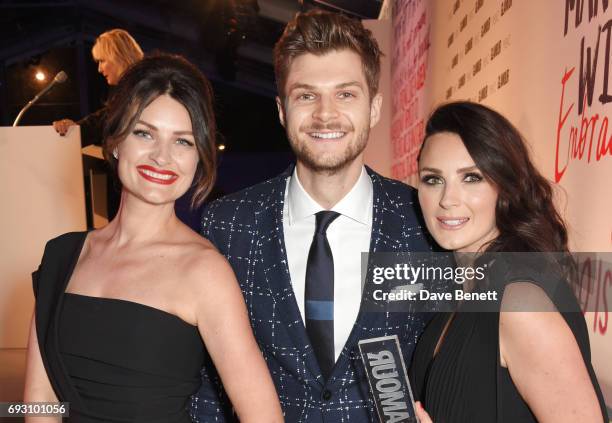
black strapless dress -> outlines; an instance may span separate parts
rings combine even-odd
[[[201,383],[200,372],[204,364],[211,363],[197,328],[170,313],[145,305],[125,300],[93,297],[64,292],[77,261],[87,233],[70,233],[53,240],[47,244],[41,265],[33,277],[36,300],[36,326],[43,363],[58,399],[70,403],[70,417],[66,420],[73,423],[126,422],[154,422],[186,423],[191,422],[188,411],[190,397],[197,391]]]
[[[203,344],[197,328],[166,312],[137,303],[115,299],[91,297],[73,294],[65,294],[59,325],[59,347],[63,362],[76,390],[86,405],[86,410],[72,410],[77,413],[96,421],[129,422],[135,421],[160,422],[191,422],[187,412],[188,399],[200,386],[199,374],[204,358]]]

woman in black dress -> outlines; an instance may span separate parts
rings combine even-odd
[[[89,232],[66,234],[48,242],[40,267],[34,275],[36,306],[28,348],[25,401],[65,401],[70,403],[70,422],[191,422],[187,408],[190,397],[201,385],[200,371],[206,360],[212,359],[239,418],[245,422],[282,422],[282,413],[272,380],[252,333],[242,294],[229,265],[210,243],[181,222],[175,215],[173,203],[193,185],[194,189],[193,205],[199,205],[213,186],[215,171],[215,125],[210,84],[195,67],[181,57],[165,55],[147,58],[130,68],[122,78],[108,106],[104,150],[106,158],[116,170],[123,186],[119,213],[106,227]]]
[[[112,29],[101,34],[97,37],[91,52],[94,60],[98,65],[98,71],[105,79],[108,85],[113,89],[118,83],[122,75],[128,67],[137,62],[143,58],[143,52],[140,46],[128,32],[122,29]],[[81,143],[83,147],[91,144],[102,145],[102,135],[103,125],[107,110],[104,107],[88,115],[77,122],[67,118],[52,122],[54,129],[61,135],[65,135],[71,126],[79,125],[81,129]]]
[[[492,312],[468,312],[470,305],[462,304],[457,312],[436,314],[419,340],[410,371],[417,404],[417,414],[422,423],[469,422],[607,422],[606,407],[591,364],[587,327],[568,285],[552,273],[520,262],[506,261],[493,253],[528,252],[530,257],[539,252],[568,252],[566,229],[553,204],[552,188],[531,163],[526,146],[517,130],[501,115],[481,105],[463,101],[440,106],[428,120],[425,139],[419,157],[419,200],[428,229],[442,247],[454,251],[458,261],[465,264],[465,256],[456,253],[473,253],[470,265],[486,259],[499,277],[488,281],[500,294],[501,304]],[[477,290],[484,288],[475,283],[470,289]]]

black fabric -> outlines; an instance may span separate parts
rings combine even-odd
[[[81,146],[85,147],[89,145],[103,146],[103,136],[104,122],[107,116],[107,108],[104,107],[86,116],[76,123],[80,126],[81,136]],[[112,220],[115,216],[118,210],[120,203],[121,189],[121,185],[113,170],[108,166],[106,173],[106,184],[108,221]]]
[[[88,115],[77,122],[81,129],[81,143],[82,147],[90,145],[96,145],[101,146],[103,142],[103,127],[107,112],[105,106],[95,112]]]
[[[77,122],[81,129],[81,141],[82,147],[90,145],[95,145],[102,146],[103,142],[103,136],[104,124],[108,111],[106,105],[106,101],[104,106],[96,111],[86,116]],[[108,98],[110,98],[113,94],[117,86],[109,86]]]
[[[83,409],[83,402],[77,394],[59,357],[58,338],[54,336],[60,309],[63,301],[63,293],[78,258],[76,251],[80,251],[86,236],[84,232],[66,234],[48,242],[45,247],[42,261],[37,271],[33,274],[34,292],[36,298],[35,311],[35,322],[41,357],[51,384],[57,397],[63,401],[70,402],[72,409]]]
[[[85,232],[67,234],[48,242],[41,265],[34,275],[34,289],[36,297],[36,324],[39,344],[44,365],[56,395],[62,401],[70,402],[70,422],[167,422],[186,423],[190,421],[187,408],[190,397],[200,386],[200,370],[204,362],[209,360],[197,328],[169,313],[138,303],[117,299],[91,297],[64,292],[79,256],[86,236]]]
[[[335,363],[334,338],[334,268],[333,257],[326,233],[329,226],[340,214],[332,211],[321,211],[316,214],[316,226],[308,256],[305,280],[305,320],[306,330],[321,369],[322,376],[327,380]]]
[[[410,370],[410,377],[415,398],[421,401],[435,423],[476,423],[483,422],[524,423],[537,421],[512,381],[508,369],[501,366],[499,359],[499,309],[495,312],[477,312],[463,309],[454,314],[437,313],[427,326],[417,345]],[[558,280],[551,280],[551,276],[536,270],[499,262],[491,273],[497,277],[491,282],[502,296],[508,284],[514,281],[529,281],[542,288],[561,313],[576,339],[600,403],[605,422],[607,422],[605,403],[591,364],[588,334],[585,321],[574,296],[567,284]],[[452,319],[435,356],[435,348],[448,320]]]

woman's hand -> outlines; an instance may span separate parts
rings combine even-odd
[[[422,405],[420,401],[415,402],[415,409],[416,415],[419,420],[420,423],[433,423],[429,415],[425,410]]]
[[[76,125],[76,124],[77,123],[70,119],[61,119],[63,120],[54,121],[53,124],[54,129],[62,136],[66,134],[70,127]]]

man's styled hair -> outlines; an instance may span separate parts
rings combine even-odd
[[[274,47],[274,67],[278,94],[281,99],[285,98],[285,86],[289,68],[294,58],[303,54],[309,53],[319,56],[330,52],[348,49],[359,55],[362,61],[363,71],[367,82],[370,99],[378,92],[378,88],[380,72],[380,59],[382,54],[376,41],[371,32],[358,20],[336,13],[319,10],[313,10],[305,13],[298,13],[293,20],[288,23],[283,34]]]

